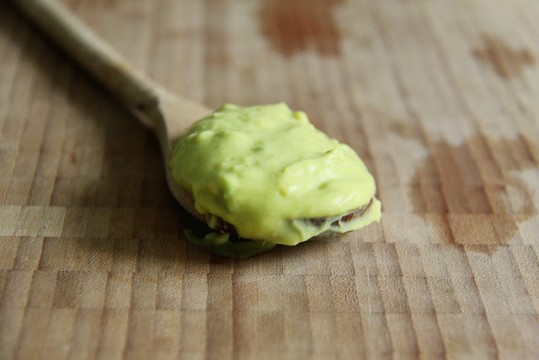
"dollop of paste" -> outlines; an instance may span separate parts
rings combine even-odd
[[[271,244],[294,245],[329,231],[342,233],[358,229],[380,219],[380,203],[375,197],[376,187],[374,179],[356,153],[349,146],[329,137],[314,127],[303,112],[291,111],[285,103],[271,105],[244,107],[227,104],[210,115],[196,122],[178,141],[173,150],[170,163],[172,177],[180,186],[193,195],[196,210],[207,217],[209,226],[215,228],[223,221],[233,226],[239,237]],[[358,209],[363,209],[361,216],[345,221],[337,218]],[[330,219],[327,223],[319,219]]]

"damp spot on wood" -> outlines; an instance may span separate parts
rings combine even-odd
[[[440,215],[445,218],[451,231],[450,241],[454,244],[463,246],[466,250],[491,254],[499,247],[508,244],[518,233],[518,225],[537,213],[536,205],[534,201],[536,190],[520,176],[524,170],[537,168],[537,164],[532,155],[538,151],[522,136],[492,140],[481,135],[467,139],[463,144],[453,145],[444,141],[439,141],[429,146],[429,155],[418,166],[408,185],[408,193],[414,212],[428,220],[431,215]]]
[[[515,77],[520,76],[526,67],[535,65],[536,59],[532,51],[526,48],[522,48],[514,47],[508,44],[501,39],[490,35],[483,35],[481,46],[472,49],[472,53],[474,57],[484,63],[488,64],[495,72],[499,77],[506,80]]]
[[[77,157],[75,153],[70,153],[69,160],[70,158],[70,163],[72,164],[76,164],[77,162]]]
[[[274,49],[286,56],[290,56],[296,53],[308,50],[312,50],[323,56],[338,56],[341,50],[340,45],[341,31],[334,17],[334,11],[336,7],[344,2],[344,0],[264,0],[259,13],[262,33]]]
[[[404,139],[415,141],[421,141],[421,132],[419,127],[414,121],[410,121],[405,119],[388,119],[388,123],[389,131],[394,134]],[[382,116],[378,115],[379,119]]]

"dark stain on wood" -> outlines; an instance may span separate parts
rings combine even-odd
[[[387,119],[388,123],[389,131],[395,134],[404,139],[407,139],[421,141],[421,131],[417,123],[403,119],[391,118]],[[387,117],[384,113],[380,111],[376,111],[376,116],[380,118],[387,118]]]
[[[485,63],[489,64],[499,77],[506,80],[521,75],[526,66],[531,66],[535,65],[536,59],[532,51],[526,48],[519,48],[513,47],[506,43],[502,39],[489,35],[483,35],[483,44],[479,47],[472,49],[472,53],[475,58]]]
[[[503,138],[491,141],[483,136],[476,136],[459,145],[453,145],[444,141],[439,141],[430,146],[431,152],[418,166],[409,184],[409,195],[415,212],[428,219],[431,214],[445,215],[451,232],[451,241],[455,244],[462,245],[467,250],[491,254],[499,247],[509,243],[518,232],[518,224],[528,219],[537,212],[533,199],[535,190],[531,189],[518,173],[538,166],[531,153],[538,149],[529,149],[530,144],[523,135],[512,138]]]
[[[260,12],[260,20],[263,34],[273,47],[280,53],[286,56],[290,56],[301,51],[312,50],[323,56],[337,56],[341,53],[340,42],[341,32],[334,18],[333,11],[335,7],[344,2],[344,0],[264,0]]]
[[[72,164],[76,164],[77,162],[77,155],[75,153],[71,153],[69,159],[70,159],[70,163]]]

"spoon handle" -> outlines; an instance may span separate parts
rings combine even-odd
[[[28,17],[46,33],[80,64],[105,86],[114,95],[121,100],[126,108],[138,115],[139,119],[152,128],[155,125],[147,115],[152,113],[158,105],[160,88],[150,79],[131,65],[107,43],[100,38],[64,6],[61,2],[53,0],[13,0],[14,4]]]

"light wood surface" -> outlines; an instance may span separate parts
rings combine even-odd
[[[240,0],[71,0],[64,3],[137,66],[174,91],[214,108],[226,101],[243,105],[284,101],[307,112],[318,127],[355,147],[376,177],[383,206],[383,222],[337,239],[313,242],[242,261],[233,261],[208,255],[186,243],[182,231],[193,222],[168,193],[158,144],[152,133],[123,111],[102,89],[5,2],[0,3],[0,358],[88,359],[131,358],[301,359],[414,358],[539,358],[539,63],[538,1],[532,0],[406,0],[295,0],[244,1]]]

